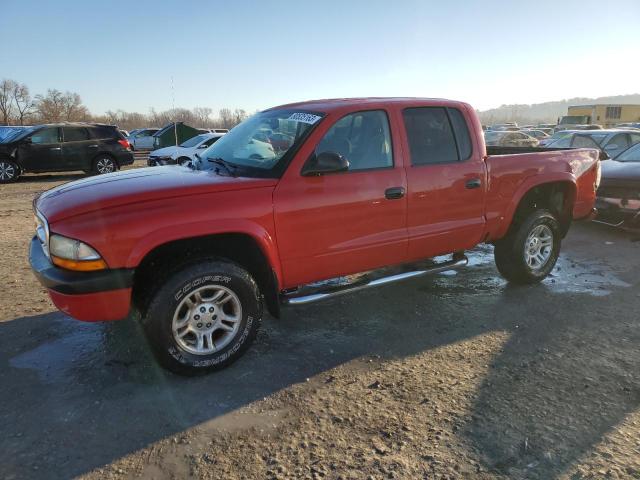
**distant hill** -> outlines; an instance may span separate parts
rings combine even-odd
[[[560,116],[566,115],[568,106],[588,104],[640,104],[640,94],[625,95],[593,98],[582,98],[578,97],[561,101],[549,102],[528,105],[524,104],[503,105],[497,108],[478,112],[478,113],[483,124],[490,124],[516,121],[520,124],[537,123],[555,123]]]

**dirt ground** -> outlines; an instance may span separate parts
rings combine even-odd
[[[31,204],[34,194],[80,176],[43,175],[0,186],[0,276],[4,284],[0,299],[0,479],[70,478],[216,479],[309,478],[347,479],[420,478],[527,479],[640,478],[640,243],[635,236],[593,224],[575,224],[563,245],[563,253],[553,276],[538,286],[510,287],[496,274],[489,245],[470,252],[471,266],[465,269],[341,297],[315,305],[286,309],[281,320],[266,317],[263,329],[252,349],[229,369],[199,379],[182,378],[163,371],[154,362],[134,321],[86,325],[56,311],[28,268],[27,245],[34,231]]]

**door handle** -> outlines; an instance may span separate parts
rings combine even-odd
[[[393,187],[385,190],[385,198],[388,199],[399,199],[405,196],[405,191],[404,187]]]
[[[94,145],[89,145],[88,148],[98,148],[98,145],[96,144]]]
[[[479,178],[475,178],[475,179],[468,180],[465,184],[465,188],[469,189],[473,189],[480,188],[481,186],[481,181]]]
[[[53,147],[49,149],[52,151],[60,151],[61,149],[61,147]]]

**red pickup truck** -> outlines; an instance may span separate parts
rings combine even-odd
[[[600,173],[599,152],[594,149],[563,151],[503,150],[499,156],[486,149],[480,124],[471,106],[457,101],[405,98],[329,99],[291,104],[265,110],[243,122],[202,153],[191,167],[173,166],[137,169],[70,182],[45,192],[34,201],[37,229],[29,251],[32,268],[58,308],[81,321],[119,320],[137,312],[161,365],[179,373],[192,374],[222,368],[238,358],[254,339],[262,317],[263,305],[277,318],[282,304],[301,304],[368,287],[466,265],[465,251],[482,242],[494,243],[497,268],[510,282],[536,283],[548,275],[557,260],[561,242],[573,220],[592,216]],[[274,149],[269,138],[290,140]],[[437,262],[428,259],[451,254],[451,259]]]

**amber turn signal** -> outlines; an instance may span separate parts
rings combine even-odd
[[[81,271],[85,272],[92,271],[102,270],[107,268],[105,261],[101,259],[95,260],[91,260],[77,261],[65,259],[51,255],[51,259],[52,263],[59,267],[69,270],[77,271]]]

